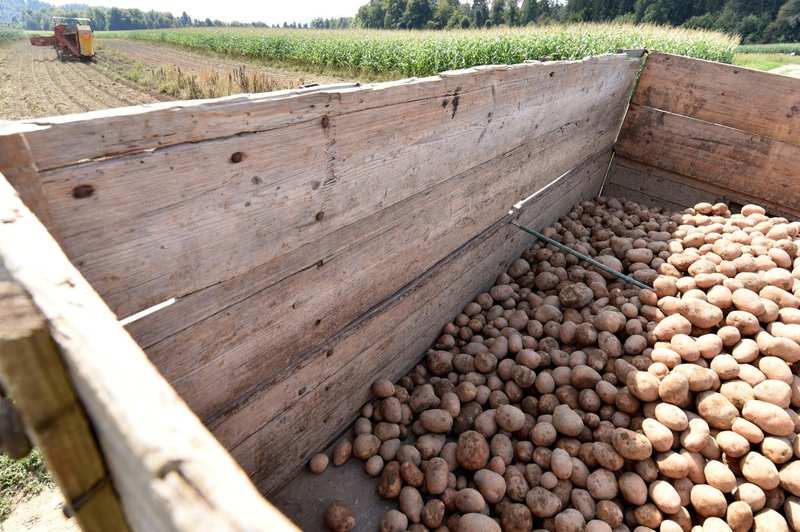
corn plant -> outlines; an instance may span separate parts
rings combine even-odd
[[[615,51],[621,48],[642,48],[730,63],[738,44],[738,38],[716,32],[644,25],[598,24],[574,25],[508,29],[445,31],[317,30],[252,29],[231,28],[221,29],[203,28],[117,32],[102,32],[103,36],[166,42],[200,50],[208,50],[230,55],[349,71],[364,72],[382,75],[417,76],[432,75],[443,71],[485,64],[512,64],[543,57],[555,60],[568,60]]]

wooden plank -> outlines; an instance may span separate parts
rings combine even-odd
[[[42,186],[38,170],[35,166],[26,138],[21,134],[12,134],[2,138],[2,149],[0,149],[0,169],[11,184],[18,192],[25,203],[43,223],[48,224],[52,223],[48,201]]]
[[[352,420],[360,407],[370,397],[369,383],[378,378],[397,379],[413,366],[440,333],[441,327],[479,292],[489,288],[496,277],[532,243],[530,237],[510,225],[508,216],[477,236],[397,294],[373,310],[318,350],[319,356],[308,358],[308,363],[266,391],[257,403],[276,415],[263,426],[254,425],[258,430],[233,450],[232,454],[247,469],[258,486],[267,493],[281,485],[300,467],[310,454],[325,446]],[[595,196],[599,191],[608,166],[610,154],[604,150],[546,189],[517,216],[521,223],[541,228],[569,210],[573,204]],[[307,388],[300,397],[297,391],[303,387]],[[230,423],[238,422],[231,416]]]
[[[735,209],[749,203],[758,203],[765,207],[769,213],[775,216],[795,217],[792,213],[762,199],[738,193],[692,178],[684,176],[618,156],[613,161],[602,194],[619,195],[646,205],[661,206],[677,212],[700,202],[723,202]]]
[[[174,297],[178,297],[229,279],[415,194],[504,153],[536,131],[572,127],[587,108],[622,96],[639,62],[615,55],[580,62],[530,65],[491,69],[376,88],[345,89],[331,95],[328,109],[314,108],[320,117],[297,122],[289,115],[290,126],[195,144],[182,144],[114,159],[96,161],[43,172],[44,185],[67,253],[121,317]],[[298,95],[281,103],[299,108],[312,107]],[[90,185],[95,194],[77,200],[71,192]],[[232,153],[244,153],[241,164],[231,164]]]
[[[9,183],[0,175],[0,261],[11,279],[29,294],[47,324],[50,335],[60,350],[75,392],[85,409],[99,442],[129,524],[135,530],[272,530],[293,527],[283,516],[263,500],[238,466],[189,410],[120,325],[100,298],[69,262],[45,228],[25,206]]]
[[[649,55],[632,99],[633,103],[730,127],[791,144],[800,145],[800,80],[793,78],[725,64],[654,52]]]
[[[738,194],[762,199],[795,216],[800,216],[800,183],[797,170],[800,166],[800,147],[746,132],[638,105],[631,105],[615,149],[618,155],[711,184]]]
[[[329,256],[318,255],[319,249],[306,250],[307,262],[303,269],[265,288],[245,294],[242,300],[217,312],[205,320],[147,348],[148,355],[181,395],[204,421],[214,424],[211,418],[226,417],[225,406],[263,381],[276,379],[298,362],[298,357],[410,281],[503,216],[514,203],[546,185],[553,177],[565,172],[578,161],[610,145],[616,134],[616,125],[624,107],[624,98],[610,104],[597,106],[578,129],[568,128],[540,135],[535,140],[473,170],[457,176],[413,198],[385,209],[361,225],[365,234],[355,229],[349,238],[321,244],[336,245]],[[225,286],[221,285],[212,289],[229,297]],[[208,393],[216,389],[225,393]],[[159,312],[151,320],[159,320]]]
[[[264,131],[318,116],[340,91],[360,86],[356,83],[344,83],[321,87],[232,96],[208,100],[196,100],[158,103],[13,122],[0,125],[0,136],[7,134],[25,133],[33,152],[37,168],[43,171],[87,161],[129,154],[177,144],[222,138],[242,133]],[[294,96],[303,96],[306,106],[292,106]]]
[[[107,480],[107,469],[90,425],[70,383],[64,363],[50,336],[43,319],[26,293],[11,278],[0,263],[0,373],[5,391],[12,397],[21,414],[34,443],[41,451],[49,470],[56,481],[82,530],[87,531],[127,531],[128,527],[118,498],[111,484]]]

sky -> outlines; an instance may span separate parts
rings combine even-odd
[[[324,18],[350,16],[355,15],[359,7],[369,1],[366,0],[209,0],[44,0],[49,3],[59,5],[70,3],[82,3],[107,7],[138,8],[144,10],[169,11],[178,17],[184,10],[194,19],[217,19],[228,22],[235,20],[243,22],[261,21],[270,24],[279,24],[285,21],[304,23],[318,17]]]

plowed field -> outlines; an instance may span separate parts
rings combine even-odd
[[[186,86],[198,97],[223,95],[248,91],[235,83],[238,74],[246,70],[246,80],[259,91],[293,88],[312,83],[327,83],[339,81],[333,78],[246,65],[231,60],[207,57],[203,55],[170,47],[141,42],[98,39],[99,49],[95,62],[87,64],[75,61],[59,62],[53,49],[45,47],[33,47],[25,40],[0,43],[0,119],[11,120],[66,114],[185,98],[187,93]],[[214,82],[214,87],[210,90],[203,85]]]

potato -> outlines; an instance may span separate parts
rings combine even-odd
[[[658,471],[664,476],[668,478],[677,479],[685,478],[690,473],[690,467],[693,462],[687,459],[687,456],[670,451],[657,454],[655,458],[655,464]]]
[[[771,509],[764,509],[755,514],[754,518],[753,531],[756,532],[789,532],[789,529],[785,519],[777,512]]]
[[[626,472],[621,475],[619,479],[619,490],[626,501],[637,506],[646,503],[648,494],[647,486],[642,478],[635,473],[631,472]]]
[[[694,326],[702,328],[708,328],[718,325],[723,319],[723,311],[716,306],[700,299],[691,298],[687,300],[685,297],[679,301],[678,312]],[[755,297],[760,300],[755,293]]]
[[[528,493],[526,497],[526,503],[532,514],[538,517],[543,518],[551,517],[562,509],[562,504],[559,498],[550,491],[540,487],[534,487]]]
[[[469,513],[461,516],[458,522],[458,532],[501,532],[501,527],[491,518],[481,513]]]
[[[674,336],[678,334],[683,334],[688,335],[692,329],[692,323],[686,318],[679,314],[673,314],[660,321],[653,331],[654,335],[661,341],[669,340]]]
[[[642,421],[642,429],[645,435],[650,441],[654,450],[661,452],[671,449],[674,442],[673,434],[671,430],[656,420],[647,418]]]
[[[712,427],[718,429],[727,430],[731,428],[732,421],[739,416],[739,412],[733,404],[724,396],[718,393],[706,391],[697,395],[697,410],[701,417]]]
[[[587,480],[587,489],[592,497],[596,500],[609,500],[615,498],[618,492],[618,487],[617,480],[613,473],[604,469],[598,469],[590,474]],[[531,507],[531,511],[537,516],[536,512]]]
[[[567,532],[583,532],[585,528],[586,524],[584,516],[577,510],[573,509],[568,509],[558,513],[555,517],[555,524],[556,530]]]
[[[704,470],[704,475],[708,484],[724,493],[731,493],[737,486],[736,478],[734,474],[728,466],[719,461],[713,460],[709,460],[706,464]]]
[[[635,460],[643,460],[651,456],[652,452],[652,445],[645,435],[634,432],[624,428],[617,428],[612,433],[612,444],[617,452],[626,459]]]
[[[563,449],[558,448],[553,451],[551,458],[551,471],[560,479],[568,479],[572,473],[572,460],[568,452]]]
[[[677,373],[670,373],[663,378],[658,385],[658,395],[661,400],[676,405],[681,405],[686,403],[689,397],[689,384],[688,380],[684,375]]]
[[[400,511],[392,509],[385,514],[380,524],[379,529],[380,532],[404,532],[408,527],[408,517]]]
[[[724,495],[720,490],[711,486],[702,484],[698,484],[693,487],[691,491],[691,503],[697,513],[705,517],[721,517],[725,515],[728,505]]]
[[[777,436],[787,436],[794,433],[794,423],[792,419],[785,409],[773,404],[758,400],[750,400],[744,406],[742,410],[742,417],[756,425],[766,433]]]
[[[737,458],[743,456],[750,450],[750,445],[747,439],[743,436],[735,432],[736,422],[742,418],[737,418],[732,425],[733,431],[723,431],[719,432],[716,438],[717,445],[728,457]]]
[[[796,496],[800,496],[800,462],[794,461],[781,468],[779,476],[781,487]]]
[[[486,469],[481,469],[474,474],[474,481],[486,501],[493,504],[499,502],[505,494],[506,490],[506,486],[505,479],[499,474],[493,471]]]
[[[384,461],[382,457],[378,455],[374,455],[368,459],[365,463],[364,467],[365,471],[369,476],[373,477],[378,476],[382,472],[384,465]]]
[[[424,504],[421,496],[419,492],[416,488],[409,486],[404,486],[401,491],[399,497],[399,505],[401,510],[409,519],[413,523],[418,523],[421,519],[421,514]]]
[[[356,520],[352,511],[343,501],[333,501],[329,506],[325,515],[325,522],[328,527],[335,532],[344,532],[352,530],[355,526]]]
[[[504,507],[501,513],[501,520],[502,530],[506,532],[531,532],[533,525],[533,521],[531,513],[528,507],[522,504],[509,504]]]
[[[794,496],[790,496],[786,498],[783,510],[783,513],[791,530],[796,530],[800,529],[800,498]]]
[[[578,436],[582,431],[584,427],[583,421],[579,415],[567,405],[558,405],[553,412],[552,424],[557,431],[567,436]]]
[[[644,371],[637,371],[630,374],[627,381],[628,388],[635,397],[643,401],[656,401],[659,397],[659,391],[660,381],[656,376]]]
[[[455,497],[455,503],[458,510],[463,513],[480,513],[483,509],[486,503],[478,490],[470,488],[466,488],[458,491]]]
[[[659,422],[670,430],[681,431],[686,429],[689,425],[689,421],[685,412],[680,408],[674,405],[663,403],[656,405],[654,415]]]
[[[650,497],[661,512],[668,514],[673,514],[679,511],[681,507],[681,500],[680,496],[673,486],[669,483],[661,480],[657,480],[649,485],[649,493]]]
[[[518,408],[511,405],[503,405],[498,408],[495,416],[495,420],[498,426],[502,429],[510,432],[514,432],[521,429],[525,424],[525,414]]]
[[[429,494],[436,495],[443,493],[448,485],[448,477],[449,469],[446,461],[438,456],[428,461],[424,476],[425,486]],[[391,463],[384,468],[384,474],[388,468]]]
[[[780,478],[777,469],[773,463],[757,452],[751,451],[741,459],[741,467],[743,476],[750,482],[765,490],[770,490],[776,488],[780,483]]]
[[[308,467],[310,472],[314,474],[320,474],[324,472],[327,468],[329,461],[329,459],[327,455],[323,453],[316,453],[309,461]]]
[[[484,437],[476,431],[466,431],[459,436],[458,441],[458,446],[455,454],[459,464],[468,471],[474,471],[484,468],[489,459],[489,446]]]

